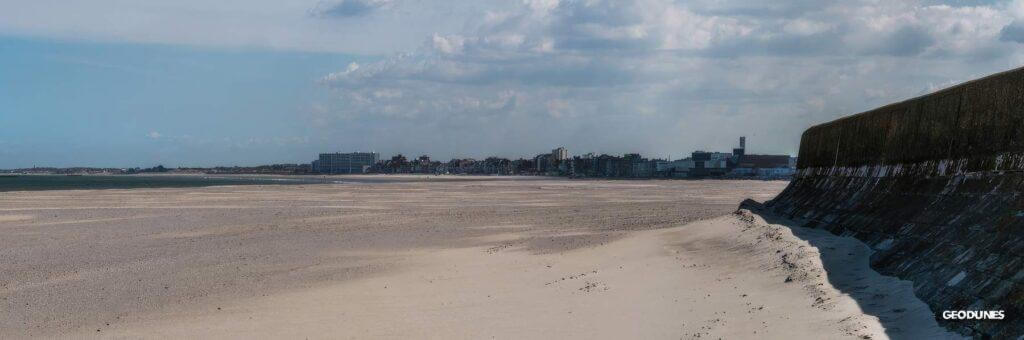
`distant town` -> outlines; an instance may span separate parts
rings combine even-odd
[[[301,175],[332,174],[401,174],[561,176],[573,178],[738,178],[761,179],[787,179],[795,173],[796,158],[788,155],[763,155],[746,153],[746,137],[740,137],[738,147],[728,152],[693,151],[690,157],[674,160],[645,158],[635,152],[620,156],[590,153],[571,156],[566,148],[559,147],[529,159],[511,159],[496,157],[490,157],[480,160],[469,158],[458,158],[447,161],[436,161],[425,155],[410,159],[400,153],[387,159],[381,159],[380,154],[375,152],[321,153],[318,158],[307,164],[279,164],[248,167],[168,168],[161,165],[150,168],[35,168],[0,170],[3,173],[40,174],[134,174],[157,173],[246,174],[278,174]]]

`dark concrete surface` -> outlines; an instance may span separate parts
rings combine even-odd
[[[872,267],[883,274],[913,281],[916,295],[930,305],[943,326],[973,337],[1015,338],[1024,334],[1024,231],[1024,198],[1020,189],[1024,186],[1024,68],[1000,73],[919,97],[809,128],[802,136],[797,175],[785,191],[765,205],[770,209],[808,225],[859,238],[873,247]],[[1005,310],[1005,320],[968,321],[940,319],[943,310]]]

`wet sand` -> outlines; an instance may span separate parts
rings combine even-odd
[[[389,182],[279,186],[230,186],[201,188],[9,192],[0,197],[0,338],[48,337],[151,338],[712,338],[852,338],[944,334],[926,322],[931,313],[905,289],[909,283],[872,277],[866,262],[867,250],[845,252],[842,264],[814,243],[827,242],[831,248],[864,246],[854,240],[768,223],[755,214],[732,214],[743,199],[767,200],[783,189],[785,182],[735,181],[576,181],[557,179],[502,179],[446,177],[444,181],[413,177]],[[887,291],[875,304],[898,312],[884,314],[868,307],[846,284],[865,280]],[[829,265],[857,269],[853,273],[827,269]]]

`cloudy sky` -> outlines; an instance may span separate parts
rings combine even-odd
[[[681,158],[694,149],[729,150],[740,135],[747,135],[750,152],[796,154],[800,133],[809,126],[1024,64],[1024,1],[735,0],[520,0],[189,0],[167,1],[113,0],[0,1],[0,168],[39,166],[195,166],[307,162],[323,151],[371,150],[383,153],[430,154],[435,158],[500,156],[527,157],[564,145],[574,154],[639,152],[647,156]]]

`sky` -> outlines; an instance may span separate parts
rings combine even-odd
[[[155,1],[133,0],[0,1],[0,168],[90,166],[102,167],[247,165],[309,162],[320,152],[377,151],[385,157],[398,153],[444,160],[456,157],[530,157],[564,145],[572,154],[637,152],[652,158],[683,158],[694,150],[728,151],[747,135],[748,153],[796,154],[801,133],[810,126],[1024,65],[1024,1],[728,0],[293,0]]]

